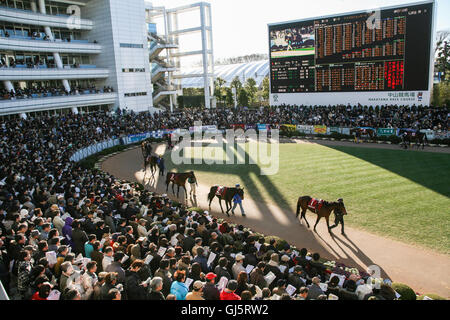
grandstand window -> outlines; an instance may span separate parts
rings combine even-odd
[[[141,44],[136,44],[124,43],[120,43],[120,47],[125,48],[143,48],[143,45]]]
[[[137,93],[125,93],[124,96],[127,97],[145,96],[147,96],[147,92],[139,92]]]

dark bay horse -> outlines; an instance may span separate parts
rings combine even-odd
[[[352,128],[350,132],[351,135],[355,135],[355,143],[359,143],[359,139],[360,140],[364,141],[364,139],[360,139],[364,136],[369,136],[368,141],[374,141],[376,137],[376,133],[375,129],[371,128]]]
[[[187,200],[187,197],[186,182],[188,178],[192,177],[196,179],[195,175],[193,171],[186,173],[180,173],[168,172],[166,178],[166,191],[167,193],[170,183],[172,183],[172,190],[174,195],[175,193],[174,188],[176,184],[178,186],[177,193],[177,197],[179,197],[179,193],[180,187],[183,187],[185,191],[185,196]]]
[[[401,147],[405,149],[411,148],[411,144],[414,143],[418,150],[422,145],[422,150],[424,150],[425,144],[428,144],[428,139],[426,133],[410,129],[401,129],[399,133],[402,138],[402,140]]]
[[[219,198],[219,203],[223,214],[224,213],[225,213],[222,206],[222,200],[224,200],[227,208],[226,213],[229,218],[229,212],[232,208],[232,203],[231,203],[233,199],[236,194],[240,194],[239,195],[243,201],[244,197],[244,188],[238,188],[240,189],[234,188],[223,187],[222,191],[219,195],[217,190],[221,187],[219,186],[212,186],[208,195],[209,206],[209,210],[211,210],[211,204],[215,197]]]
[[[304,218],[306,222],[309,229],[310,226],[306,218],[306,212],[308,209],[316,214],[317,214],[317,218],[316,222],[314,226],[314,231],[316,231],[316,227],[322,217],[326,219],[328,230],[331,235],[332,231],[329,224],[329,218],[332,212],[336,210],[343,215],[347,215],[344,203],[342,199],[340,199],[336,202],[331,202],[323,201],[322,205],[320,209],[317,208],[314,210],[309,207],[310,201],[314,199],[309,196],[302,196],[304,197],[299,197],[297,205],[296,217],[298,217],[300,213],[300,209],[302,209],[300,221]]]
[[[157,165],[158,157],[156,156],[147,156],[145,160],[144,161],[144,170],[145,172],[150,165],[151,172],[153,177],[154,177],[154,173],[155,173],[157,169]]]

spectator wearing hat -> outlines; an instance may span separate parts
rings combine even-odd
[[[162,301],[166,299],[161,291],[163,287],[163,279],[159,277],[155,277],[151,280],[150,285],[150,287],[148,295],[148,300],[155,300]]]
[[[203,293],[203,283],[200,281],[195,281],[193,285],[193,291],[188,293],[186,296],[186,300],[206,300],[202,297]]]
[[[217,275],[213,273],[208,273],[205,277],[206,282],[203,288],[203,296],[205,300],[220,300],[220,293],[219,289],[215,286],[215,281],[217,277]]]
[[[220,300],[241,300],[241,297],[234,292],[238,289],[238,284],[236,280],[230,280],[227,285],[227,286],[220,294]]]
[[[73,250],[73,245],[74,245],[72,237],[72,228],[73,218],[69,216],[65,220],[65,224],[63,228],[61,233],[63,237],[64,237],[66,242],[65,243],[69,245]]]
[[[185,300],[186,296],[189,291],[189,290],[185,283],[186,275],[185,271],[177,271],[174,276],[175,280],[172,284],[171,286],[170,293],[176,296],[176,300]]]
[[[235,262],[232,267],[232,270],[234,279],[237,279],[239,274],[243,271],[245,272],[246,270],[243,264],[245,257],[241,254],[237,253],[239,254],[236,255]]]
[[[308,287],[308,294],[306,300],[316,300],[319,296],[324,294],[324,293],[320,287],[319,284],[320,284],[320,280],[318,277],[314,277],[312,280],[312,284]]]

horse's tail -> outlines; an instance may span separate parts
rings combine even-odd
[[[213,187],[215,186],[211,187],[210,191],[207,197],[207,201],[212,201],[210,200],[214,198],[214,189],[218,187]]]

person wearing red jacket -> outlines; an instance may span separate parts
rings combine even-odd
[[[227,285],[227,289],[226,287],[221,293],[220,296],[220,300],[241,300],[241,297],[234,292],[238,289],[238,284],[236,280],[230,280]]]

